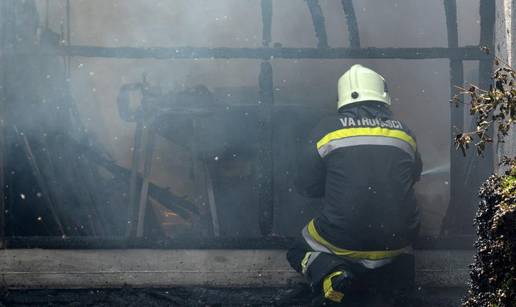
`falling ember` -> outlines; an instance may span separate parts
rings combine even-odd
[[[165,213],[164,211],[164,216],[169,217],[175,217],[178,215],[175,213],[170,211],[166,211]]]

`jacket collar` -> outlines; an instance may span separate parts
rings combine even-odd
[[[388,118],[392,118],[392,113],[388,106],[383,103],[372,101],[368,101],[366,102],[362,102],[349,105],[342,107],[338,110],[339,114],[345,115],[351,117],[369,117]]]

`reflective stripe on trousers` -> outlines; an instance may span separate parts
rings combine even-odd
[[[375,269],[390,263],[398,256],[402,254],[411,254],[413,249],[409,246],[401,249],[381,251],[356,251],[343,249],[333,245],[320,236],[315,227],[314,220],[311,220],[308,225],[303,228],[302,235],[307,244],[311,247],[314,252],[332,254],[341,257],[343,257],[353,262],[358,263],[369,269]],[[312,252],[308,252],[304,259],[305,265],[303,268],[304,274],[309,266],[319,254],[316,255]]]

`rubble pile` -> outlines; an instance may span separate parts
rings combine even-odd
[[[475,244],[477,251],[474,264],[471,265],[471,283],[468,295],[463,306],[515,306],[516,298],[516,171],[511,173],[505,176],[491,176],[482,186],[480,192],[481,201],[479,209],[476,215],[476,220],[478,239]]]

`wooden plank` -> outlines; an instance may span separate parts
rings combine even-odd
[[[155,132],[149,127],[144,127],[143,148],[144,146],[144,167],[143,171],[142,176],[143,181],[140,190],[140,197],[138,207],[138,215],[136,231],[136,237],[143,237],[144,232],[145,218],[147,210],[149,186],[150,182],[149,176],[150,176],[152,168],[152,162],[154,150]]]
[[[216,237],[220,237],[220,227],[218,215],[218,211],[215,199],[213,183],[210,171],[207,164],[206,160],[203,160],[202,163],[204,167],[204,171],[206,184],[205,185],[206,187],[207,199],[210,210],[210,214],[212,223],[213,231],[213,235]]]
[[[133,150],[131,170],[128,191],[129,189],[129,199],[128,206],[127,221],[126,236],[132,236],[135,229],[136,221],[136,209],[138,196],[138,192],[137,188],[138,182],[141,154],[142,141],[143,133],[143,123],[138,120],[137,124],[134,137],[134,144],[132,150]]]
[[[146,287],[206,286],[211,287],[279,287],[303,282],[303,278],[289,267],[285,256],[286,250],[45,250],[32,249],[28,250],[0,250],[0,288],[95,288]],[[416,251],[416,284],[426,287],[465,287],[468,277],[468,264],[472,261],[473,251]]]

